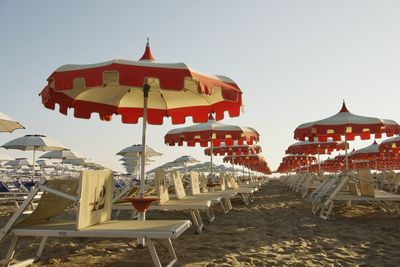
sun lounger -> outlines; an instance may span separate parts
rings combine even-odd
[[[224,213],[228,212],[232,209],[232,205],[230,199],[236,196],[236,192],[217,191],[213,192],[205,192],[201,193],[200,190],[200,177],[205,174],[201,174],[197,172],[192,172],[190,173],[191,183],[191,192],[190,190],[191,195],[198,197],[201,196],[206,198],[211,197],[215,197],[215,199],[219,199],[218,203],[219,203]]]
[[[166,180],[166,173],[162,170],[158,170],[155,175],[155,177],[157,184],[157,196],[160,200],[151,204],[148,210],[148,212],[152,210],[177,211],[186,211],[190,213],[192,222],[196,228],[196,233],[201,233],[204,226],[204,224],[200,214],[200,210],[206,212],[207,216],[209,217],[209,221],[213,221],[215,217],[211,209],[211,200],[181,199],[173,199],[169,197],[168,188]],[[116,203],[112,206],[114,210],[130,210],[131,208],[130,203]]]
[[[18,240],[23,236],[41,237],[40,245],[35,257],[22,262],[17,266],[26,266],[39,259],[43,252],[48,237],[79,237],[102,238],[126,238],[130,239],[145,238],[154,266],[162,266],[153,242],[155,238],[167,247],[171,260],[167,267],[178,261],[170,239],[177,238],[190,227],[190,220],[149,220],[145,221],[127,220],[110,220],[111,215],[112,185],[112,173],[109,169],[100,171],[83,171],[80,181],[72,179],[41,181],[38,186],[34,188],[28,198],[0,232],[0,241],[7,233],[13,237],[5,260],[7,266],[13,258]],[[73,202],[78,203],[76,220],[68,221],[51,220],[61,213]],[[20,215],[39,190],[45,191],[42,197],[37,209],[25,218],[20,219]],[[78,195],[75,193],[79,187]]]
[[[358,169],[358,177],[360,185],[359,190],[356,182],[349,180],[356,178],[350,175],[345,175],[340,182],[326,199],[320,213],[320,217],[324,219],[328,219],[336,202],[340,201],[351,202],[355,201],[358,202],[365,202],[373,204],[381,208],[383,211],[400,215],[400,209],[399,205],[400,201],[400,195],[396,195],[385,191],[374,188],[374,183],[370,169]],[[350,190],[344,191],[347,184]]]
[[[254,202],[253,195],[253,193],[258,190],[257,189],[250,187],[239,187],[235,179],[232,175],[224,173],[220,173],[220,181],[221,191],[226,192],[231,192],[236,193],[241,195],[242,197],[243,202],[247,205],[253,202]],[[226,184],[230,185],[232,187],[227,189]]]

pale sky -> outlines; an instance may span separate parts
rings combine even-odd
[[[122,170],[117,152],[127,146],[141,142],[141,125],[122,124],[118,116],[111,122],[102,122],[95,116],[88,120],[74,118],[71,112],[68,117],[44,107],[38,94],[46,84],[47,77],[58,67],[65,64],[91,64],[118,58],[137,60],[143,53],[147,37],[149,37],[153,54],[158,62],[183,62],[192,68],[207,73],[225,75],[234,80],[243,91],[244,111],[239,118],[226,118],[223,123],[254,127],[261,135],[260,144],[271,169],[275,170],[284,154],[285,149],[294,142],[293,131],[301,123],[325,118],[338,112],[344,98],[349,110],[355,114],[385,118],[400,121],[398,103],[400,92],[400,1],[369,0],[349,1],[295,1],[258,1],[189,1],[185,0],[155,1],[70,1],[37,0],[33,1],[0,0],[0,54],[1,104],[0,111],[21,122],[27,129],[0,134],[0,145],[10,140],[26,134],[44,134],[94,161],[116,170]],[[189,154],[202,161],[208,160],[201,147],[169,147],[164,144],[164,135],[169,129],[191,125],[190,121],[184,125],[171,125],[170,120],[165,118],[163,126],[148,126],[148,145],[163,154],[147,170],[183,155]],[[0,149],[0,153],[31,158],[33,153]],[[373,140],[351,143],[357,149],[371,144]],[[215,157],[215,163],[222,163],[222,157]]]

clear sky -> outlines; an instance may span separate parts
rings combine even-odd
[[[58,67],[65,64],[90,64],[118,58],[137,60],[142,55],[147,38],[149,36],[153,54],[158,62],[184,62],[194,69],[208,73],[225,75],[233,79],[243,90],[244,112],[239,118],[224,119],[225,123],[254,127],[259,131],[264,155],[272,169],[276,169],[287,147],[294,142],[293,131],[299,124],[327,117],[338,112],[344,98],[350,111],[359,115],[374,116],[400,121],[398,105],[400,93],[400,1],[375,0],[301,1],[293,0],[261,1],[189,1],[185,0],[155,1],[132,1],[70,0],[66,1],[40,0],[30,1],[0,0],[0,47],[1,111],[21,122],[28,129],[0,135],[0,144],[26,134],[44,134],[97,162],[116,170],[122,170],[116,153],[124,147],[141,142],[141,125],[122,124],[117,116],[110,122],[102,122],[95,116],[87,121],[44,108],[38,94],[45,85],[47,77]],[[163,137],[168,130],[184,125],[173,126],[167,118],[163,126],[148,126],[148,144],[162,154],[150,168],[188,153],[202,161],[208,160],[201,147],[166,147]],[[0,153],[31,157],[31,153],[0,149]],[[372,141],[352,143],[358,148],[369,145]],[[216,162],[222,164],[222,158],[217,157]]]

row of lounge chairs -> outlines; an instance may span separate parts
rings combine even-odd
[[[326,220],[332,213],[334,206],[339,203],[345,203],[349,206],[353,203],[363,202],[379,207],[381,210],[390,214],[396,214],[400,216],[400,195],[376,188],[377,184],[370,169],[359,169],[357,173],[349,172],[345,172],[338,174],[324,176],[318,176],[311,174],[304,174],[282,177],[281,181],[287,185],[291,189],[296,192],[301,192],[303,197],[308,196],[312,206],[312,212],[317,215]],[[312,189],[312,193],[308,194]]]
[[[5,266],[9,266],[13,259],[18,241],[22,236],[41,237],[38,251],[34,257],[18,263],[18,266],[27,266],[38,260],[42,254],[48,237],[80,237],[103,238],[120,238],[144,240],[150,253],[154,266],[162,266],[156,248],[154,240],[167,248],[170,260],[165,266],[171,266],[178,260],[170,239],[177,238],[194,224],[199,234],[203,227],[200,211],[205,211],[210,222],[216,217],[211,208],[225,198],[224,213],[233,207],[227,203],[237,194],[252,194],[256,190],[251,186],[240,187],[231,175],[222,174],[222,178],[234,187],[232,189],[210,193],[200,193],[199,180],[199,174],[191,173],[191,182],[190,194],[183,188],[180,174],[176,172],[171,174],[174,181],[175,196],[169,197],[166,181],[166,173],[161,171],[156,174],[157,187],[156,191],[160,201],[151,206],[149,210],[157,209],[166,210],[187,210],[191,215],[191,220],[148,220],[144,221],[112,219],[112,210],[127,209],[133,210],[132,206],[122,202],[118,202],[113,191],[113,173],[107,169],[99,171],[83,171],[80,178],[56,179],[47,180],[43,178],[31,191],[19,208],[0,232],[0,241],[7,235],[11,235],[10,247],[3,262]],[[39,192],[43,192],[36,208],[31,214],[24,216],[23,212]],[[66,220],[61,216],[71,205],[76,205],[76,218],[72,220]],[[246,201],[252,198],[246,197]]]

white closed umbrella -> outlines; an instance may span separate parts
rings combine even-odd
[[[58,142],[47,137],[43,135],[25,135],[25,136],[17,138],[13,140],[8,142],[1,146],[7,149],[13,149],[25,151],[29,150],[33,150],[33,171],[32,178],[34,177],[35,159],[35,151],[40,151],[65,150],[64,146]]]
[[[25,127],[23,126],[18,122],[11,118],[5,114],[0,112],[0,132],[10,132],[10,133],[17,129],[25,129]]]

